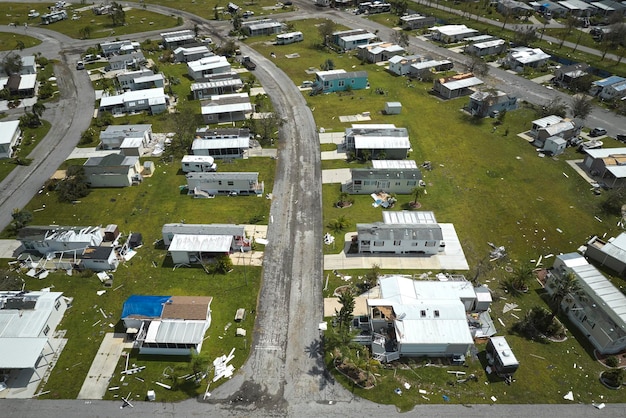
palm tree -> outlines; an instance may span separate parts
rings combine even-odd
[[[350,329],[350,321],[352,320],[355,303],[354,294],[351,288],[348,288],[339,295],[338,300],[342,307],[339,311],[335,310],[335,312],[339,325],[339,331],[341,335],[343,342],[348,342],[345,340],[346,334],[341,331],[346,331]]]
[[[416,207],[418,203],[417,201],[421,193],[421,188],[420,186],[416,186],[411,190],[411,194],[414,196],[414,200],[412,204],[413,207]]]
[[[350,226],[350,222],[344,217],[346,216],[339,216],[338,218],[334,219],[329,222],[328,227],[335,233],[339,233],[346,229]]]
[[[522,291],[527,291],[529,282],[533,279],[533,270],[531,266],[526,263],[522,263],[516,267],[513,273],[513,284],[516,289]]]
[[[550,300],[552,304],[552,317],[554,317],[561,313],[562,307],[562,303],[565,301],[570,301],[572,297],[576,297],[579,300],[584,301],[586,298],[585,294],[576,276],[571,272],[568,273],[559,277],[554,275],[554,279],[550,285],[552,292],[550,296]]]

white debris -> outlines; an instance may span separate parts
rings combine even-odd
[[[574,399],[573,393],[574,392],[570,391],[563,397],[563,399],[573,401]]]
[[[215,382],[223,377],[229,378],[233,375],[234,371],[234,366],[228,364],[234,357],[235,348],[233,348],[228,356],[223,355],[215,359],[213,362],[215,373],[213,380]]]

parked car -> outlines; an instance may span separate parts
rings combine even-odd
[[[598,127],[596,127],[591,130],[589,134],[590,137],[596,137],[606,135],[607,133],[606,129]]]
[[[242,15],[243,18],[247,18],[253,16],[254,14],[254,12],[250,11],[245,11]]]
[[[83,70],[85,67],[83,61],[78,61],[76,65],[76,69],[79,70]]]
[[[626,143],[626,134],[617,134],[616,137],[617,140],[621,142]]]

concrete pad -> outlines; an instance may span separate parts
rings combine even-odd
[[[102,399],[108,388],[119,359],[124,349],[131,350],[133,343],[124,341],[125,335],[123,334],[106,333],[99,349],[94,359],[79,393],[77,399]]]
[[[337,298],[333,297],[334,298],[324,298],[324,317],[330,317],[335,316],[335,312],[339,312],[342,307]],[[366,315],[368,314],[367,305],[367,298],[362,296],[357,296],[353,299],[355,300],[353,315],[355,316]]]
[[[339,145],[343,143],[344,141],[345,136],[345,132],[322,132],[324,133],[319,133],[319,136],[320,144],[329,143],[331,143]]]
[[[468,271],[469,267],[453,224],[438,223],[442,229],[443,239],[446,244],[445,251],[432,256],[409,254],[404,255],[386,254],[346,254],[344,250],[339,254],[324,255],[324,270],[369,269],[375,264],[382,269],[409,270],[443,270]],[[350,241],[355,232],[350,232],[345,235],[345,244]]]
[[[345,152],[341,152],[336,150],[334,151],[327,151],[321,152],[321,160],[343,160],[347,159],[347,156]]]
[[[4,239],[0,241],[0,258],[12,259],[16,257],[21,246],[21,244],[18,240],[12,239]]]
[[[554,75],[552,74],[547,74],[530,80],[538,84],[541,84],[550,82],[554,77]]]
[[[340,183],[348,182],[351,178],[351,170],[346,168],[344,169],[332,169],[322,170],[322,184]]]
[[[235,252],[230,255],[230,257],[234,265],[241,266],[262,266],[264,257],[264,252],[260,251],[250,251],[242,253],[240,252]]]

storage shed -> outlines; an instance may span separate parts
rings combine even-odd
[[[118,226],[115,224],[110,224],[105,228],[104,235],[104,241],[109,242],[115,241],[115,240],[119,235],[120,234]]]
[[[402,105],[400,102],[385,102],[384,114],[391,115],[399,114],[401,113]]]

